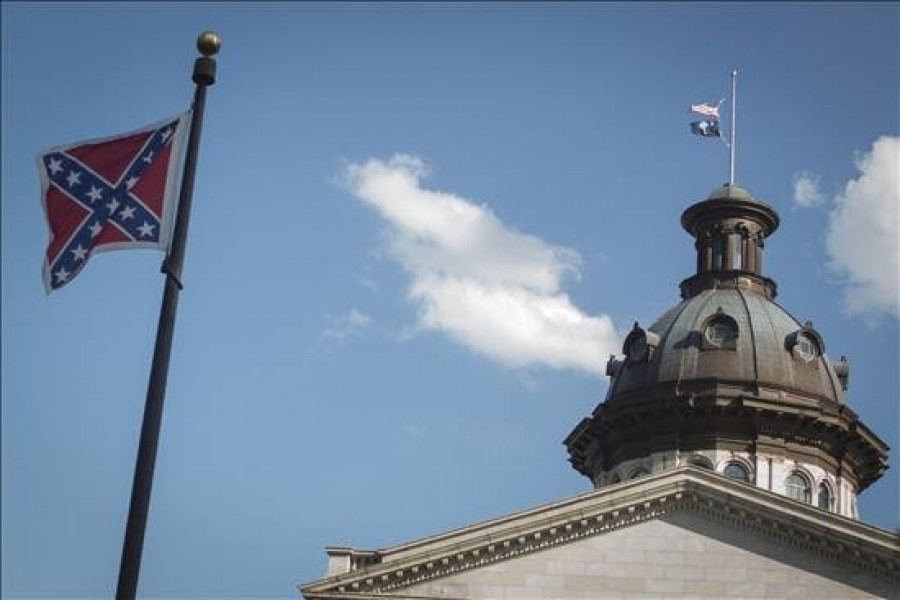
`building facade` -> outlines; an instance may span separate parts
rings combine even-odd
[[[695,239],[698,271],[680,284],[682,300],[645,330],[637,322],[623,344],[624,359],[611,358],[606,368],[611,380],[606,400],[570,434],[566,441],[573,466],[599,487],[690,463],[845,516],[858,519],[857,495],[879,478],[886,469],[888,447],[858,419],[845,400],[850,372],[848,359],[829,360],[823,337],[809,321],[800,322],[775,302],[777,284],[762,274],[764,241],[779,225],[778,213],[737,186],[727,185],[713,191],[708,198],[689,207],[682,215],[682,225]]]
[[[621,357],[611,357],[606,367],[610,382],[606,398],[590,415],[579,422],[564,441],[572,467],[590,479],[595,491],[387,549],[329,548],[326,578],[300,587],[306,599],[393,598],[518,599],[539,598],[900,598],[900,542],[897,535],[860,523],[856,498],[886,470],[888,448],[845,403],[851,372],[846,358],[829,359],[823,337],[809,321],[799,321],[775,302],[778,284],[763,274],[764,241],[780,224],[777,212],[736,185],[725,185],[683,211],[681,224],[695,240],[696,272],[681,283],[681,301],[646,328],[637,322],[624,341]]]

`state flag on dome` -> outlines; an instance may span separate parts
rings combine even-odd
[[[129,133],[53,147],[38,156],[38,166],[42,188],[42,201],[50,237],[43,266],[43,279],[47,293],[66,285],[80,271],[95,252],[134,248],[157,248],[167,252],[177,204],[176,189],[182,146],[192,115],[188,112]]]
[[[693,134],[705,137],[720,137],[719,120],[699,120],[691,123],[691,130]]]

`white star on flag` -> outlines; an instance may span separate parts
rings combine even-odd
[[[101,189],[91,185],[91,190],[87,194],[91,199],[92,204],[98,200],[102,199],[102,193]]]
[[[74,260],[81,261],[85,259],[88,250],[84,249],[80,244],[75,248],[70,250],[74,256]]]
[[[67,281],[70,275],[71,274],[62,267],[54,273],[55,277],[56,277],[58,282],[61,283]]]
[[[123,221],[134,217],[135,208],[130,206],[125,206],[119,214],[120,219]]]
[[[145,220],[142,226],[138,227],[138,231],[139,231],[142,237],[148,237],[152,235],[155,226],[148,223]]]
[[[140,179],[137,177],[131,177],[126,181],[126,185],[129,190],[133,188],[137,183]]]
[[[51,158],[48,165],[48,168],[54,176],[59,172],[63,170],[61,164],[61,160],[55,158]]]
[[[102,226],[99,221],[98,221],[89,226],[89,230],[91,231],[91,235],[92,237],[96,237],[101,232],[102,228]]]
[[[81,173],[73,170],[70,173],[67,178],[67,182],[71,188],[76,184],[80,184],[80,179]]]
[[[114,197],[110,202],[105,205],[108,209],[110,214],[113,214],[117,210],[120,205],[120,204]]]

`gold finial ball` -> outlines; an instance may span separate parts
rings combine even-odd
[[[210,31],[205,31],[197,37],[197,48],[199,52],[205,56],[210,56],[216,54],[219,50],[221,46],[221,38],[216,32]]]

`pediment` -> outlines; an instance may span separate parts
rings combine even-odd
[[[335,553],[347,559],[346,570],[300,587],[302,593],[307,599],[403,595],[424,589],[430,597],[440,588],[444,597],[475,597],[453,589],[460,580],[477,581],[479,571],[490,581],[490,571],[505,570],[510,561],[554,560],[554,555],[596,546],[600,537],[608,542],[638,536],[652,527],[677,527],[695,535],[716,538],[734,548],[758,554],[778,554],[803,572],[805,556],[816,564],[826,562],[844,573],[832,576],[857,581],[856,588],[900,585],[900,543],[895,535],[761,489],[692,467],[686,467],[642,478],[375,552],[335,548]],[[605,562],[599,555],[594,562]]]

